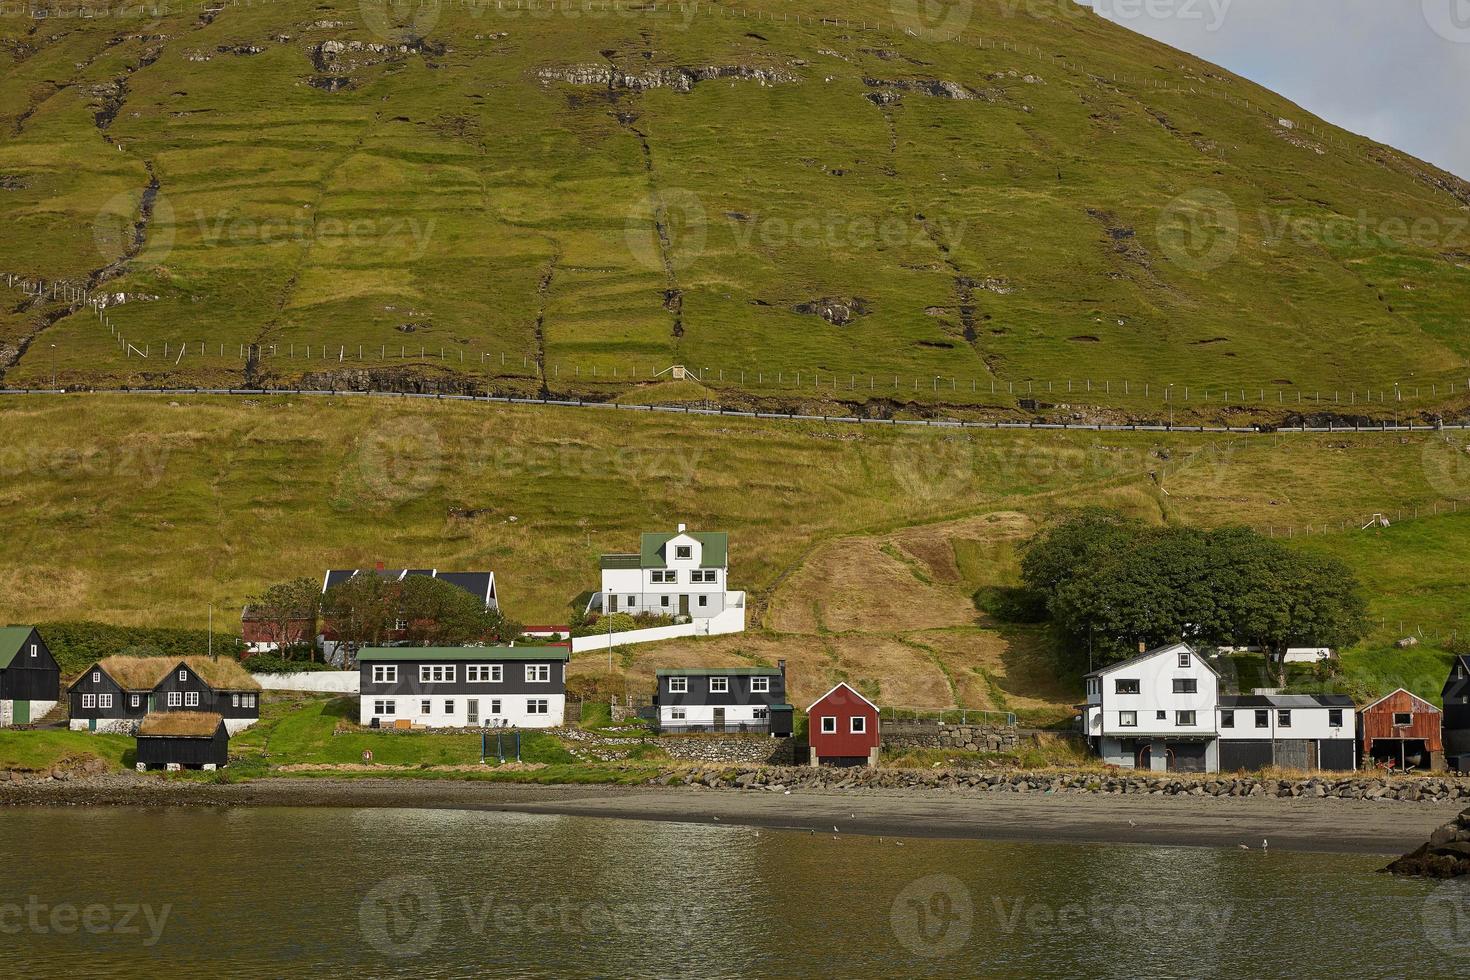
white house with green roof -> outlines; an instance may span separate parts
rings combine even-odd
[[[601,557],[601,589],[589,602],[589,611],[619,613],[665,615],[694,623],[696,635],[744,631],[745,623],[745,592],[728,590],[728,533],[715,531],[691,531],[682,523],[674,533],[652,532],[642,534],[639,553],[606,554]]]
[[[0,727],[29,724],[40,719],[54,708],[60,697],[60,671],[56,661],[37,630],[30,626],[0,627]]]

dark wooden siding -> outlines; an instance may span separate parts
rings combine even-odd
[[[56,661],[37,631],[33,629],[8,668],[0,672],[0,700],[53,701],[60,699],[60,672]],[[30,656],[30,648],[34,644],[36,648],[36,657]]]
[[[259,718],[259,691],[238,692],[232,691],[215,691],[189,666],[181,663],[175,665],[154,689],[155,711],[176,711],[181,710],[217,713],[226,718]],[[236,696],[242,694],[255,695],[253,707],[236,704]],[[190,691],[199,694],[199,704],[195,706],[187,705],[187,695]],[[181,705],[169,705],[168,697],[169,692],[179,692]],[[187,675],[184,680],[180,680],[180,671],[185,671]]]
[[[483,660],[467,661],[436,661],[432,660],[393,662],[369,661],[360,663],[360,695],[364,697],[389,696],[454,697],[555,696],[565,694],[564,660],[503,661],[487,657]],[[467,666],[501,664],[503,669],[501,682],[466,682]],[[422,665],[455,667],[454,682],[425,683],[419,680]],[[374,666],[397,666],[397,681],[389,683],[375,683],[372,679]],[[550,680],[546,682],[527,682],[525,668],[529,666],[544,665],[549,667]]]
[[[714,676],[728,676],[729,690],[723,693],[711,693],[710,688],[711,676],[697,675],[684,675],[688,682],[687,692],[675,693],[670,691],[670,677],[658,677],[658,703],[662,706],[716,706],[771,705],[785,703],[787,699],[784,678],[778,673],[760,676],[769,678],[769,692],[751,692],[751,676],[735,674]]]
[[[1379,739],[1399,739],[1424,740],[1427,751],[1441,751],[1443,747],[1441,735],[1441,711],[1413,697],[1405,691],[1397,691],[1379,703],[1358,713],[1363,754],[1371,754],[1373,742]],[[1411,724],[1407,726],[1394,726],[1393,719],[1394,713],[1411,713]]]
[[[159,736],[137,736],[137,762],[150,766],[174,764],[189,766],[197,766],[211,763],[222,767],[228,763],[228,735],[222,723],[214,737]]]
[[[148,694],[139,691],[140,703],[138,707],[130,707],[130,696],[104,671],[95,665],[87,669],[68,691],[70,717],[78,719],[141,719],[148,712]],[[100,695],[109,693],[113,698],[112,708],[82,708],[82,694]],[[99,680],[93,681],[93,674],[99,674]]]

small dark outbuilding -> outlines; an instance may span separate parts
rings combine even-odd
[[[0,727],[31,724],[54,709],[60,697],[60,668],[37,630],[29,626],[0,628]]]
[[[151,713],[145,717],[138,730],[136,738],[136,766],[139,770],[154,768],[211,770],[224,767],[228,762],[229,735],[222,716],[216,713],[173,711]]]

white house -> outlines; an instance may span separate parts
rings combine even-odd
[[[1356,711],[1352,699],[1345,695],[1307,695],[1271,694],[1222,697],[1216,713],[1219,737],[1219,768],[1226,771],[1253,770],[1269,766],[1296,769],[1356,770]]]
[[[565,680],[569,650],[564,646],[485,646],[477,647],[377,647],[360,650],[357,656],[360,673],[360,723],[365,726],[385,728],[544,728],[562,725],[565,711]]]
[[[1216,718],[1220,679],[1214,668],[1188,644],[1176,643],[1149,651],[1085,675],[1087,699],[1083,724],[1090,745],[1107,762],[1121,767],[1166,771],[1212,772],[1218,768]]]
[[[601,590],[592,597],[588,610],[672,616],[678,621],[693,621],[699,633],[722,633],[743,631],[745,623],[745,592],[728,590],[728,534],[724,532],[691,532],[681,523],[675,533],[643,533],[638,554],[604,554],[601,559]]]

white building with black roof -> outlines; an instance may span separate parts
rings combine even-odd
[[[787,698],[785,661],[781,660],[775,668],[757,667],[671,668],[656,670],[657,689],[654,700],[660,730],[667,733],[686,732],[747,732],[789,736],[793,729],[793,709]]]
[[[546,728],[560,726],[564,721],[566,668],[570,653],[566,646],[520,646],[416,647],[373,647],[360,650],[357,657],[360,676],[360,724],[372,727],[454,728]]]
[[[1254,770],[1270,766],[1289,769],[1350,771],[1357,768],[1356,709],[1351,696],[1336,694],[1257,694],[1221,697],[1218,709],[1219,767],[1222,771]]]
[[[1219,673],[1187,643],[1176,643],[1159,647],[1085,675],[1086,699],[1082,724],[1090,746],[1105,762],[1122,767],[1164,771],[1207,772],[1218,770],[1216,714],[1219,692]]]

